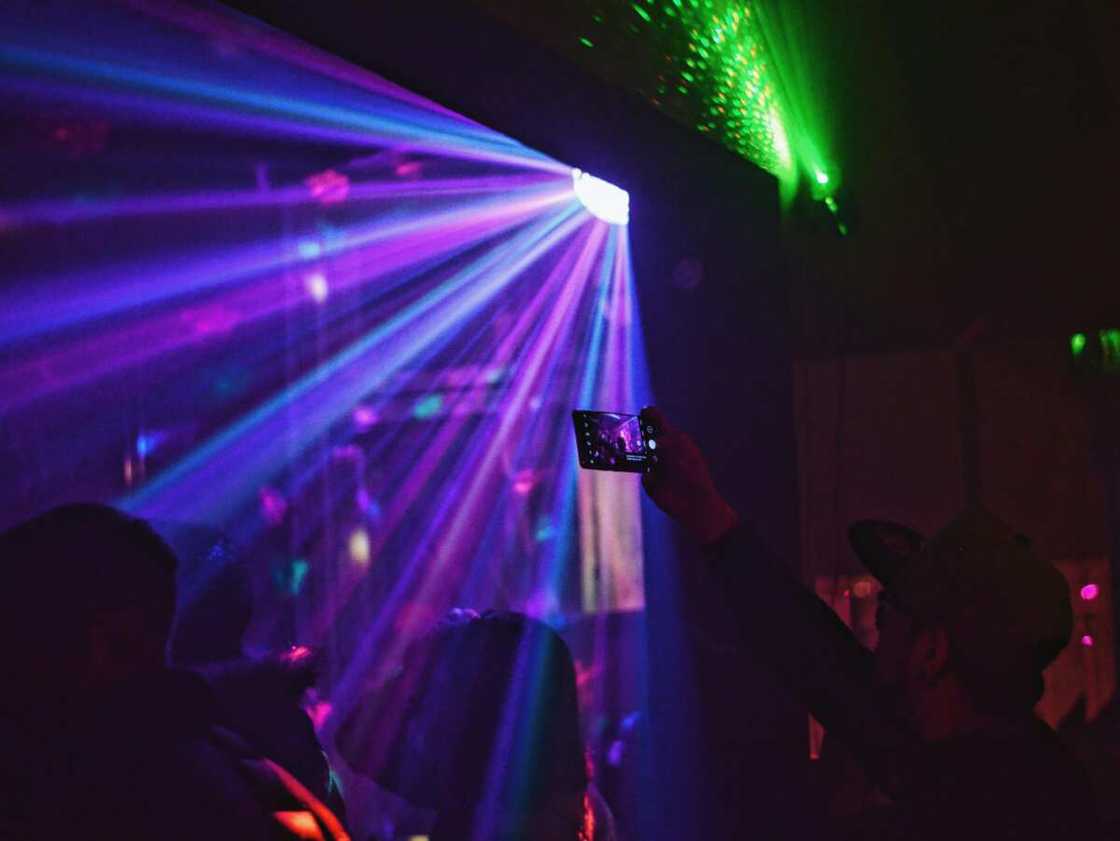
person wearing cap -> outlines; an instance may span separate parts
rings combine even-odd
[[[1038,558],[1026,540],[984,509],[968,509],[930,539],[898,524],[864,521],[853,525],[848,536],[858,556],[883,586],[878,615],[879,643],[874,653],[864,648],[834,612],[772,555],[717,490],[698,446],[654,408],[642,410],[643,423],[654,427],[660,461],[642,481],[651,499],[705,547],[706,563],[681,571],[691,582],[693,618],[706,640],[732,659],[741,652],[767,664],[850,753],[890,802],[838,834],[851,838],[1037,839],[1093,836],[1097,830],[1096,809],[1085,773],[1033,710],[1043,691],[1043,670],[1066,645],[1073,627],[1069,590],[1059,570]]]

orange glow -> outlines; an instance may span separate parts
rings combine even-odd
[[[297,837],[311,841],[325,841],[323,834],[311,811],[300,810],[302,811],[278,811],[273,813],[276,820]]]
[[[583,822],[580,834],[580,841],[592,841],[595,835],[596,820],[591,799],[589,794],[585,792],[583,799]]]

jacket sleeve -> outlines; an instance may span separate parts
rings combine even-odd
[[[868,774],[888,792],[897,793],[903,782],[900,772],[910,765],[909,759],[917,746],[913,735],[876,702],[872,679],[872,656],[827,604],[799,582],[748,527],[741,526],[704,550],[704,559],[697,569],[685,570],[690,620],[702,643],[730,660],[742,652],[770,668],[816,718],[860,760]]]

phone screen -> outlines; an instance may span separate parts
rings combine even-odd
[[[645,472],[651,468],[655,460],[652,452],[656,445],[650,436],[652,430],[643,428],[638,415],[621,413],[580,410],[575,410],[573,415],[580,465],[588,469],[633,472]]]

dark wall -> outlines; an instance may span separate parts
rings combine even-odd
[[[813,21],[831,32],[817,63],[829,83],[830,134],[859,223],[852,238],[802,237],[795,246],[807,268],[793,296],[802,316],[797,338],[805,356],[830,357],[845,353],[947,348],[964,333],[993,344],[1067,337],[1075,330],[1110,326],[1120,305],[1120,286],[1113,284],[1115,209],[1120,170],[1108,165],[1120,140],[1120,6],[1099,0],[982,0],[962,5],[922,0],[906,3],[821,0]]]

